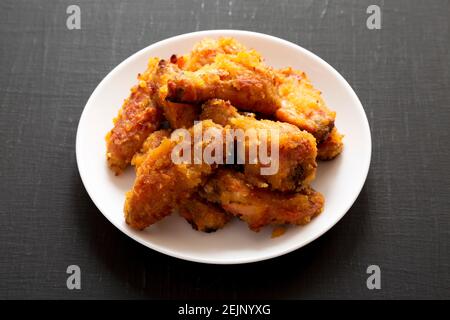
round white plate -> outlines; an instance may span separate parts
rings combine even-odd
[[[371,137],[367,118],[358,97],[343,77],[327,63],[312,53],[290,42],[274,37],[253,32],[230,30],[214,30],[191,33],[178,36],[150,45],[125,60],[106,76],[97,87],[86,104],[79,123],[76,144],[76,153],[79,172],[87,192],[97,207],[116,227],[135,240],[148,247],[168,255],[197,262],[221,264],[233,264],[253,262],[276,257],[300,248],[322,235],[340,220],[353,204],[362,188],[368,172],[371,156]],[[216,38],[222,36],[230,36],[263,54],[268,64],[274,67],[284,67],[289,66],[306,71],[315,86],[322,91],[326,102],[337,113],[336,126],[345,136],[345,147],[343,153],[333,161],[319,163],[317,177],[313,184],[314,188],[324,194],[326,201],[324,211],[309,224],[302,227],[290,227],[283,236],[271,239],[271,227],[257,233],[250,231],[244,223],[236,219],[217,232],[208,234],[194,231],[186,221],[177,215],[173,215],[142,231],[136,231],[126,225],[123,214],[124,195],[132,186],[135,175],[131,167],[122,175],[117,177],[108,169],[105,156],[105,135],[112,127],[112,122],[132,86],[136,83],[137,74],[145,70],[148,58],[152,56],[167,58],[174,53],[184,53],[190,51],[195,43],[206,37]]]

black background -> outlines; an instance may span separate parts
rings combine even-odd
[[[4,1],[0,3],[0,141],[1,145],[0,240],[0,298],[281,298],[450,298],[450,182],[449,178],[450,156],[448,143],[450,119],[449,52],[449,0],[356,1],[235,1],[137,1]],[[284,38],[313,51],[331,64],[349,81],[364,105],[371,127],[373,143],[372,165],[365,187],[350,211],[332,230],[311,244],[286,256],[264,262],[237,266],[204,265],[178,260],[147,249],[124,235],[105,219],[90,200],[80,180],[75,159],[75,136],[79,117],[90,94],[105,75],[124,59],[143,47],[168,37],[192,31],[223,28],[252,30]],[[72,264],[80,265],[82,272],[82,290],[69,291],[66,287],[66,267]],[[382,289],[371,291],[366,288],[366,269],[371,263],[381,267]],[[367,30],[367,6],[377,3],[382,9],[382,30]],[[66,25],[66,7],[75,3],[81,7],[81,30],[67,30]]]

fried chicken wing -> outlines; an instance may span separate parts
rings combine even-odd
[[[304,72],[297,71],[291,68],[275,71],[263,63],[261,57],[253,51],[244,50],[230,54],[213,54],[214,61],[199,68],[194,68],[195,72],[184,71],[177,68],[169,68],[165,71],[169,78],[166,98],[171,102],[200,103],[213,98],[217,98],[231,101],[233,105],[242,110],[257,112],[270,116],[275,116],[278,120],[290,123],[313,134],[319,143],[325,140],[334,127],[335,113],[326,106],[320,91],[314,88]],[[213,59],[209,56],[208,63]]]
[[[126,200],[124,208],[126,222],[131,226],[137,229],[143,229],[160,220],[171,213],[172,210],[184,199],[189,198],[204,181],[207,176],[211,174],[215,165],[204,162],[196,164],[191,157],[189,163],[181,163],[177,164],[174,160],[172,154],[175,147],[182,141],[183,137],[175,137],[170,139],[164,139],[158,147],[150,151],[142,163],[137,169],[135,182],[133,188],[126,195]],[[205,130],[212,128],[219,130],[224,130],[221,126],[213,123],[212,121],[203,121],[196,125]],[[209,141],[204,140],[199,142],[200,149],[204,148],[208,145]],[[195,139],[191,139],[192,142],[190,146],[192,150],[197,147],[194,145]],[[196,130],[195,126],[189,130],[192,136]],[[192,158],[196,152],[192,151]]]
[[[213,63],[217,54],[236,54],[242,51],[246,51],[247,49],[244,45],[240,43],[233,38],[227,37],[221,37],[218,39],[205,38],[196,44],[190,53],[180,56],[172,56],[171,61],[177,64],[180,69],[191,71],[196,71],[206,65]]]
[[[157,106],[162,109],[165,118],[169,123],[171,128],[175,129],[180,128],[190,128],[198,117],[199,111],[199,106],[192,104],[187,104],[170,102],[166,99],[167,93],[167,83],[169,79],[169,74],[165,72],[166,64],[173,68],[176,68],[176,58],[171,58],[172,62],[158,59],[152,72],[149,77],[149,84],[153,90],[152,99]]]
[[[215,58],[219,54],[234,54],[247,49],[233,38],[223,38],[215,39],[205,38],[194,46],[193,50],[188,54],[180,56],[172,55],[170,59],[170,63],[177,65],[179,69],[189,71],[195,71],[206,65],[213,63]],[[167,92],[167,88],[168,74],[160,73],[157,86],[159,90],[158,104],[163,108],[165,118],[169,121],[170,126],[175,129],[180,128],[190,128],[198,117],[200,110],[198,105],[194,104],[187,104],[171,102],[166,100]]]
[[[178,209],[181,216],[183,216],[191,225],[196,230],[206,232],[213,232],[221,228],[233,217],[218,206],[199,197],[196,191],[193,195],[186,199],[181,199]],[[141,165],[150,152],[157,148],[166,138],[170,138],[171,130],[163,129],[154,132],[147,138],[139,152],[135,154],[132,160],[132,164],[137,168]]]
[[[140,166],[147,156],[147,154],[159,146],[165,138],[169,138],[170,136],[171,130],[167,129],[163,129],[154,132],[149,135],[141,147],[140,151],[135,154],[132,159],[131,164],[136,167],[136,169]]]
[[[333,127],[333,129],[327,138],[322,142],[318,146],[318,160],[331,160],[338,156],[342,152],[343,148],[343,144],[342,139],[343,139],[343,135],[339,133],[337,129]]]
[[[138,84],[133,88],[114,121],[114,127],[106,136],[108,165],[116,174],[120,174],[130,163],[135,167],[136,177],[133,187],[126,195],[124,210],[126,223],[137,229],[144,229],[177,210],[197,231],[212,232],[223,227],[235,216],[246,222],[251,230],[258,231],[268,224],[278,228],[274,235],[280,235],[284,224],[304,225],[323,211],[324,197],[309,186],[316,174],[317,160],[329,160],[341,153],[343,148],[342,136],[335,127],[335,113],[328,108],[319,92],[311,83],[305,73],[289,68],[276,70],[266,65],[258,52],[247,48],[233,38],[203,39],[186,55],[173,55],[167,60],[151,57],[144,73],[138,75]]]
[[[311,188],[306,188],[300,192],[292,193],[285,193],[256,188],[247,182],[244,174],[227,169],[219,169],[207,182],[200,194],[209,201],[220,204],[224,210],[246,222],[251,230],[258,231],[263,227],[267,225],[274,225],[289,224],[302,225],[307,223],[314,217],[323,211],[324,199],[322,195]]]
[[[278,120],[287,122],[296,125],[301,129],[309,132],[314,135],[319,143],[325,140],[328,135],[334,127],[335,113],[327,107],[323,99],[319,90],[315,89],[304,72],[298,71],[291,68],[287,68],[278,71],[280,83],[278,87],[278,93],[283,102],[282,107],[277,110],[275,115]]]
[[[198,194],[195,194],[187,199],[182,200],[179,209],[179,214],[188,221],[195,230],[210,233],[222,228],[231,220],[232,216],[224,211],[221,207],[217,205],[199,197]]]
[[[295,126],[285,123],[267,120],[258,120],[253,117],[241,115],[229,102],[217,99],[213,99],[204,104],[200,119],[212,119],[215,123],[245,132],[252,130],[257,133],[256,139],[246,139],[245,143],[246,151],[246,161],[244,165],[244,172],[248,180],[261,187],[269,185],[273,189],[283,191],[292,191],[308,184],[314,179],[317,165],[316,160],[317,152],[316,141],[314,137],[306,131],[302,131]],[[261,143],[265,143],[268,147],[267,152],[271,159],[271,164],[265,163],[261,163],[259,154],[258,163],[253,164],[249,163],[248,159],[249,151],[252,147],[257,148]],[[266,168],[273,164],[276,160],[278,168],[269,174],[262,175],[262,168]],[[273,134],[278,136],[277,143],[272,145],[279,150],[276,153],[271,150]],[[262,133],[272,132],[263,139]]]
[[[193,126],[195,121],[197,120],[200,112],[200,106],[196,105],[187,104],[175,103],[169,101],[165,101],[161,104],[164,111],[164,116],[169,121],[170,127],[176,129],[181,128],[185,128],[187,129]]]
[[[131,89],[131,94],[125,101],[115,120],[113,129],[106,135],[107,151],[107,160],[110,168],[118,175],[129,165],[134,154],[138,151],[148,135],[159,128],[162,118],[162,114],[151,99],[153,88],[147,84],[147,80],[156,69],[157,65],[158,59],[150,59],[148,67],[145,73],[138,76],[139,84]]]
[[[260,56],[253,51],[243,51],[234,55],[218,54],[215,58],[213,63],[206,65],[194,72],[184,71],[172,64],[165,63],[165,73],[169,79],[167,88],[168,90],[166,99],[172,102],[185,103],[201,103],[214,98],[228,100],[241,109],[271,115],[281,106],[281,101],[277,93],[276,80],[276,76],[272,69],[262,64]]]

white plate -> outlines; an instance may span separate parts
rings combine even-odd
[[[294,44],[278,38],[253,32],[230,30],[216,30],[191,33],[178,36],[153,44],[129,57],[108,74],[97,87],[86,104],[79,123],[76,144],[76,152],[79,171],[86,190],[97,207],[117,228],[143,245],[168,255],[197,262],[221,264],[233,264],[253,262],[272,258],[288,253],[305,245],[322,235],[340,220],[353,204],[362,188],[368,172],[371,156],[371,139],[369,125],[363,108],[357,96],[343,77],[327,63],[312,53]],[[186,221],[177,215],[173,215],[142,231],[133,230],[125,224],[123,214],[124,195],[131,187],[134,180],[134,172],[131,168],[118,178],[108,169],[105,157],[105,145],[104,136],[112,128],[112,122],[132,86],[136,83],[136,75],[146,69],[148,57],[155,56],[167,58],[174,53],[184,53],[189,51],[195,43],[206,37],[218,37],[231,36],[244,44],[261,52],[269,65],[276,67],[290,66],[306,71],[315,86],[321,90],[328,105],[337,112],[336,125],[345,136],[345,147],[343,153],[333,161],[320,163],[313,186],[326,197],[325,210],[309,224],[303,227],[291,227],[283,236],[271,239],[271,227],[257,233],[250,231],[244,222],[236,220],[217,232],[209,234],[194,231]]]

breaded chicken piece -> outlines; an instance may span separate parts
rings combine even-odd
[[[147,137],[140,150],[134,155],[132,159],[131,164],[136,167],[136,169],[140,166],[147,156],[148,153],[159,146],[165,138],[169,138],[172,130],[167,129],[163,129],[154,132]]]
[[[221,125],[225,127],[225,126],[230,125],[230,120],[234,118],[239,118],[244,117],[230,102],[220,99],[212,99],[205,102],[202,106],[202,111],[199,117],[200,120],[205,120],[209,119],[216,123]],[[250,115],[250,117],[254,118],[254,115]]]
[[[139,84],[131,89],[131,94],[125,101],[117,116],[114,120],[114,128],[106,135],[107,151],[107,160],[110,168],[118,175],[129,165],[133,156],[141,147],[148,135],[159,128],[163,116],[150,97],[154,91],[152,87],[147,81],[156,70],[158,59],[150,59],[147,69],[144,74],[138,76]]]
[[[323,211],[324,199],[322,195],[311,188],[306,188],[300,192],[292,193],[283,193],[266,189],[261,189],[254,187],[246,181],[244,174],[227,169],[218,169],[216,173],[209,178],[200,194],[209,201],[217,203],[226,211],[246,222],[251,230],[258,231],[263,227],[267,225],[279,225],[286,224],[303,225],[308,223],[314,217]]]
[[[344,136],[338,132],[336,128],[333,129],[325,141],[324,141],[318,145],[318,160],[331,160],[338,156],[342,152],[343,148],[343,144],[342,140]]]
[[[218,54],[215,58],[213,63],[206,65],[194,72],[186,71],[180,69],[173,64],[165,63],[165,73],[169,79],[168,82],[168,90],[166,99],[172,102],[185,103],[201,103],[214,98],[228,100],[240,109],[269,115],[274,114],[277,109],[281,107],[281,101],[277,93],[276,80],[276,76],[272,69],[266,66],[261,63],[261,57],[254,51],[243,51],[234,55]]]
[[[309,132],[314,135],[319,143],[326,139],[328,135],[334,127],[335,112],[330,110],[326,105],[319,90],[315,89],[304,72],[298,71],[291,68],[287,68],[278,71],[279,80],[278,93],[283,102],[282,107],[276,111],[275,115],[278,120],[290,123],[297,126],[301,129]]]
[[[197,43],[190,53],[178,57],[173,55],[171,58],[171,62],[177,64],[180,69],[191,71],[196,71],[206,65],[214,62],[215,57],[219,54],[236,54],[242,51],[246,51],[247,49],[244,45],[240,43],[233,38],[227,37],[221,37],[217,39],[206,38]]]
[[[180,215],[184,217],[192,226],[196,230],[204,232],[212,232],[221,228],[233,217],[218,206],[205,200],[200,198],[195,192],[191,197],[182,200],[178,208]],[[135,154],[132,160],[132,164],[137,168],[141,165],[150,152],[158,147],[165,138],[170,138],[171,130],[163,129],[154,132],[147,138],[139,152]]]
[[[283,191],[292,191],[305,186],[314,179],[317,165],[316,160],[317,152],[316,141],[314,137],[306,131],[302,131],[295,126],[285,123],[267,120],[258,120],[250,116],[243,116],[227,101],[217,99],[213,99],[205,103],[202,108],[201,120],[211,119],[215,122],[223,126],[228,126],[233,130],[239,129],[245,132],[252,130],[258,134],[256,140],[246,139],[245,143],[246,149],[246,160],[244,166],[244,172],[248,180],[260,187],[269,186],[273,189]],[[275,161],[277,155],[272,153],[270,149],[272,135],[269,133],[272,129],[278,136],[278,143],[274,145],[278,150],[278,170],[272,174],[266,175],[261,175],[261,169],[270,166],[270,164],[263,164],[259,160],[257,164],[249,164],[248,159],[249,149],[262,143],[266,143],[268,147],[267,156],[272,157],[270,161]],[[267,139],[264,139],[262,133],[267,133]]]
[[[200,103],[213,98],[228,100],[239,109],[261,113],[267,116],[273,116],[281,121],[290,123],[313,134],[319,143],[325,139],[334,127],[335,113],[327,107],[319,91],[313,87],[306,74],[289,68],[276,71],[264,64],[259,54],[249,50],[228,54],[216,54],[214,62],[206,65],[194,72],[184,71],[174,67],[166,69],[165,73],[168,74],[168,91],[166,97],[171,102]]]
[[[215,39],[205,38],[194,46],[193,50],[188,54],[180,56],[172,55],[170,59],[170,63],[175,64],[182,70],[191,71],[195,71],[206,65],[214,62],[215,57],[219,54],[234,54],[247,49],[233,38],[223,38]],[[164,77],[164,74],[159,74],[159,79],[156,84],[159,90],[159,96],[158,103],[163,109],[165,118],[169,121],[170,126],[175,129],[180,128],[190,128],[198,117],[201,108],[195,104],[187,104],[171,102],[166,100],[167,92],[167,77]]]
[[[318,90],[314,88],[304,73],[290,68],[275,70],[265,65],[260,54],[247,48],[232,38],[202,39],[189,54],[178,56],[174,55],[168,60],[150,59],[147,70],[138,76],[139,83],[132,91],[115,120],[114,127],[107,136],[107,155],[109,166],[118,174],[131,162],[136,168],[136,179],[132,189],[126,195],[124,210],[126,223],[137,229],[143,229],[162,219],[176,209],[196,230],[210,232],[222,228],[234,215],[246,221],[251,229],[257,231],[265,225],[305,224],[322,211],[324,204],[323,196],[308,186],[316,174],[316,159],[327,160],[336,157],[343,149],[342,136],[334,127],[335,113],[328,109]],[[172,129],[186,128],[191,135],[201,126],[203,131],[213,129],[224,138],[237,129],[247,130],[254,129],[258,134],[257,140],[245,139],[246,162],[242,165],[222,166],[204,160],[195,163],[195,150],[212,150],[213,140],[188,143],[192,154],[189,162],[175,163],[172,157],[183,138],[179,136],[170,137],[171,129],[158,130],[165,118]],[[260,132],[278,132],[279,159],[278,170],[273,174],[265,175],[260,172],[273,164],[254,163],[248,163],[249,150],[263,143]],[[253,115],[244,115],[242,111],[258,112],[258,119]],[[268,154],[272,154],[270,142],[275,138],[269,135]],[[264,116],[272,120],[257,120]],[[200,117],[201,123],[193,125]]]
[[[191,104],[183,104],[170,102],[166,100],[167,90],[167,84],[168,78],[166,73],[162,72],[163,68],[160,65],[164,63],[171,64],[173,63],[156,58],[151,58],[150,61],[153,61],[154,67],[149,74],[147,81],[147,85],[152,88],[152,93],[151,97],[154,102],[163,112],[165,118],[169,123],[171,127],[175,129],[180,128],[190,128],[198,117],[199,107]],[[173,66],[177,66],[174,63]]]
[[[175,103],[169,101],[165,101],[161,104],[163,109],[165,118],[168,120],[170,127],[174,129],[185,128],[187,129],[193,126],[195,121],[197,120],[200,112],[200,106],[196,105],[187,104]]]
[[[133,188],[126,195],[126,200],[124,208],[126,222],[132,227],[138,229],[143,229],[160,220],[171,213],[172,210],[184,199],[189,198],[213,171],[215,165],[204,162],[197,164],[190,158],[190,163],[184,164],[185,163],[176,164],[172,158],[172,152],[177,145],[182,141],[183,137],[176,137],[169,139],[164,139],[158,147],[150,151],[145,159],[137,169],[135,182]],[[212,128],[223,131],[222,127],[210,121],[203,121],[198,124],[204,130]],[[199,146],[201,150],[205,148],[210,141],[202,140]],[[191,139],[191,154],[194,155],[194,143],[195,139]],[[190,129],[190,135],[194,135],[195,126]]]
[[[222,228],[231,220],[232,216],[224,211],[221,207],[217,205],[199,197],[198,194],[195,194],[187,199],[182,200],[178,209],[181,216],[187,220],[195,230],[210,233]]]
[[[162,117],[161,111],[155,107],[160,107],[172,128],[190,128],[198,117],[200,110],[199,106],[188,104],[182,104],[166,101],[167,87],[167,79],[156,74],[159,58],[150,58],[147,69],[144,73],[138,76],[138,85],[132,88],[130,96],[123,105],[115,121],[114,128],[107,134],[107,157],[109,165],[116,174],[120,174],[129,164],[134,154],[139,150],[147,136],[159,127]],[[192,51],[188,54],[180,57],[172,56],[171,63],[177,64],[180,69],[194,71],[205,65],[213,62],[216,55],[220,53],[225,54],[230,54],[245,50],[244,46],[232,38],[210,39],[206,38],[195,45]]]

